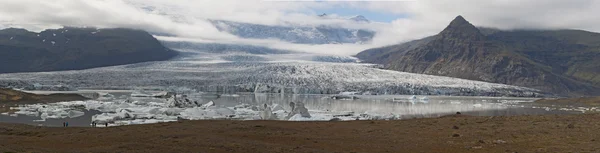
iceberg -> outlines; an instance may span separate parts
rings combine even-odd
[[[410,100],[414,100],[418,98],[414,95],[411,96],[407,98]]]
[[[305,117],[300,114],[296,114],[294,115],[287,120],[292,121],[328,121],[334,118],[332,115],[318,115],[307,117]]]

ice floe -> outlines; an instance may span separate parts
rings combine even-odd
[[[453,99],[441,101],[439,97],[435,97],[431,100],[426,97],[401,96],[402,100],[392,102],[389,98],[381,98],[383,101],[367,102],[369,97],[362,97],[358,100],[341,101],[332,99],[328,96],[316,96],[311,100],[290,100],[279,100],[267,102],[269,98],[256,95],[250,101],[244,100],[247,96],[231,99],[245,102],[223,104],[221,100],[207,99],[196,101],[196,95],[173,95],[168,98],[154,98],[158,97],[165,97],[169,93],[159,92],[136,92],[134,96],[122,96],[117,93],[111,94],[103,92],[93,92],[98,94],[97,100],[76,101],[41,104],[22,105],[11,108],[14,113],[5,115],[23,115],[39,117],[40,122],[49,119],[74,118],[90,112],[90,123],[94,122],[98,124],[98,127],[113,126],[167,122],[182,120],[222,119],[229,120],[278,120],[301,121],[334,121],[357,120],[389,120],[419,117],[425,117],[458,112],[502,109],[506,108],[502,102],[490,103],[473,102]],[[140,95],[144,97],[135,97]],[[91,112],[88,110],[96,110]]]

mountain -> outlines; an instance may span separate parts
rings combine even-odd
[[[339,44],[343,43],[362,44],[371,41],[376,32],[362,29],[351,29],[339,27],[325,26],[318,26],[282,25],[264,25],[220,20],[211,20],[211,22],[218,30],[230,33],[242,38],[263,39],[277,39],[291,43],[308,44]]]
[[[356,15],[358,16],[355,16],[348,19],[358,22],[364,22],[369,23],[370,21],[365,17],[361,15]]]
[[[600,60],[600,34],[578,30],[521,30],[505,31],[494,29],[475,27],[461,16],[458,16],[439,34],[422,39],[401,44],[366,50],[356,55],[361,61],[383,64],[386,69],[409,72],[453,77],[529,87],[566,96],[591,95],[600,95],[600,63],[594,61]]]
[[[145,31],[119,28],[114,29],[80,28],[67,27],[59,29],[50,29],[37,33],[21,29],[12,28],[0,30],[0,73],[26,72],[68,70],[83,69],[99,67],[169,59],[177,55],[177,53],[161,45],[159,41]]]

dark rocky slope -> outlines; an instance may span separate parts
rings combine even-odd
[[[174,57],[177,53],[164,47],[151,35],[144,31],[118,28],[114,29],[78,28],[68,28],[46,30],[39,33],[32,32],[22,29],[18,29],[12,28],[0,30],[0,73],[25,72],[69,70],[85,69],[89,68],[127,64],[150,61],[161,60],[165,60]]]
[[[481,30],[472,25],[462,17],[458,16],[441,32],[434,36],[397,45],[367,50],[360,53],[356,57],[366,62],[384,64],[387,69],[417,73],[447,76],[536,88],[544,91],[573,96],[580,95],[600,95],[600,62],[595,62],[600,60],[600,34],[577,30],[553,30],[537,31],[525,30],[505,31],[486,29]]]

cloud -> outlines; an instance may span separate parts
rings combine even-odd
[[[407,29],[418,31],[413,33],[430,33],[437,32],[444,28],[455,16],[461,15],[476,26],[493,27],[507,30],[518,29],[579,29],[593,31],[600,31],[600,19],[600,1],[590,0],[569,1],[559,0],[488,0],[484,1],[476,0],[425,0],[421,1],[383,2],[376,2],[368,3],[363,6],[373,10],[389,11],[389,13],[406,14],[408,18],[399,19],[393,22],[396,28]]]
[[[324,1],[315,2],[246,0],[43,0],[1,0],[0,5],[0,27],[20,27],[38,31],[48,28],[54,28],[62,26],[78,26],[119,27],[143,29],[153,32],[170,33],[182,38],[215,42],[232,42],[262,45],[280,49],[303,50],[309,52],[313,52],[350,55],[367,48],[388,45],[420,38],[435,34],[442,30],[456,15],[462,15],[472,23],[478,26],[493,27],[504,29],[560,29],[567,28],[594,31],[600,31],[600,5],[600,1],[590,0],[569,1],[561,0],[485,0],[434,0],[400,1]],[[269,25],[280,25],[291,24],[311,26],[320,25],[338,26],[348,28],[356,28],[369,29],[378,33],[370,44],[359,45],[353,44],[336,44],[316,45],[294,44],[276,40],[265,40],[243,39],[218,30],[206,19],[224,20]],[[394,14],[405,16],[388,23],[357,24],[346,20],[318,18],[314,10],[325,10],[339,7],[350,9],[367,9],[371,11]]]

